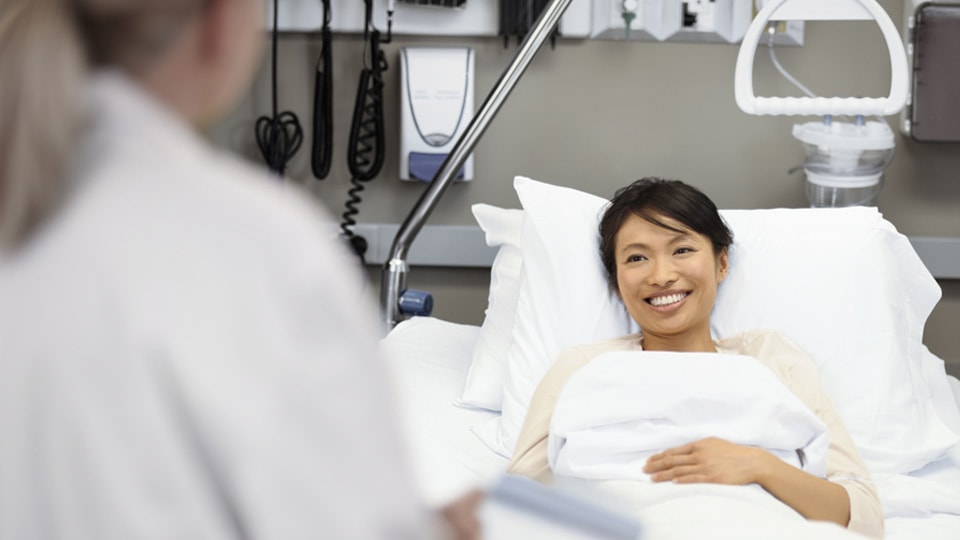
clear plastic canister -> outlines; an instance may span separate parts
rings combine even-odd
[[[811,207],[877,206],[877,196],[881,190],[883,182],[883,175],[879,172],[875,178],[870,177],[858,179],[854,177],[832,177],[805,170],[806,175],[805,184],[805,192]]]
[[[877,196],[881,189],[884,169],[892,159],[894,150],[894,135],[885,122],[833,122],[828,118],[823,122],[812,122],[794,126],[793,135],[803,143],[805,153],[804,170],[806,175],[805,190],[810,204],[815,207],[836,207],[860,205],[875,205]]]

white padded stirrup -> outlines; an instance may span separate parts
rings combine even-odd
[[[905,49],[894,24],[882,7],[874,0],[772,0],[763,7],[749,27],[742,41],[735,70],[735,96],[738,106],[746,113],[756,115],[891,115],[900,111],[906,103],[909,82]],[[755,97],[753,89],[753,69],[755,53],[760,39],[770,20],[872,20],[877,22],[886,41],[891,63],[891,80],[890,93],[887,98],[863,98]]]

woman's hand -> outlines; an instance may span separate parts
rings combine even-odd
[[[709,438],[664,451],[649,458],[643,469],[654,482],[697,483],[709,483],[735,485],[759,483],[767,462],[772,455],[758,448],[742,446],[717,438]]]
[[[831,521],[846,527],[850,520],[850,500],[845,488],[829,481],[809,474],[780,460],[762,449],[734,444],[718,438],[709,438],[662,452],[649,458],[644,468],[654,482],[707,483],[738,485],[756,483],[808,519]]]

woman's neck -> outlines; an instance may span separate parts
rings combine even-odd
[[[644,333],[642,335],[642,344],[643,350],[648,351],[689,352],[717,352],[716,345],[708,332],[691,335],[660,336]]]

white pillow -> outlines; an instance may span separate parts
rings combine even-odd
[[[723,216],[734,232],[729,275],[721,286],[711,321],[714,336],[727,336],[757,328],[774,328],[803,348],[816,361],[825,387],[872,472],[902,473],[917,469],[944,454],[958,439],[936,413],[930,383],[924,374],[925,350],[922,344],[923,325],[941,295],[937,285],[907,240],[873,207],[834,209],[723,211]]]
[[[507,356],[507,370],[504,385],[502,416],[488,425],[479,427],[477,433],[485,443],[501,455],[508,456],[512,453],[533,392],[543,375],[561,351],[572,346],[626,334],[631,331],[631,321],[623,305],[612,295],[603,279],[603,268],[600,260],[597,225],[607,200],[571,189],[553,186],[517,176],[514,185],[524,209],[521,245],[523,254],[520,291],[511,343]]]
[[[516,209],[504,209],[485,204],[474,204],[471,209],[480,228],[485,232],[487,245],[499,248],[491,269],[491,279],[488,300],[488,305],[477,343],[473,351],[472,363],[458,405],[497,411],[501,409],[507,352],[512,339],[513,328],[520,287],[522,259],[520,248],[523,211]]]
[[[721,286],[712,320],[715,337],[727,337],[742,331],[767,328],[778,330],[808,352],[817,363],[825,386],[873,472],[908,472],[945,453],[958,440],[935,413],[923,367],[922,329],[925,320],[939,296],[939,289],[909,244],[874,208],[722,211],[735,233],[729,276]],[[597,224],[607,201],[593,195],[518,177],[514,184],[524,208],[522,239],[523,267],[512,342],[508,352],[502,416],[474,430],[496,452],[508,457],[512,452],[533,391],[560,351],[567,347],[636,331],[620,301],[609,293],[598,253]]]

